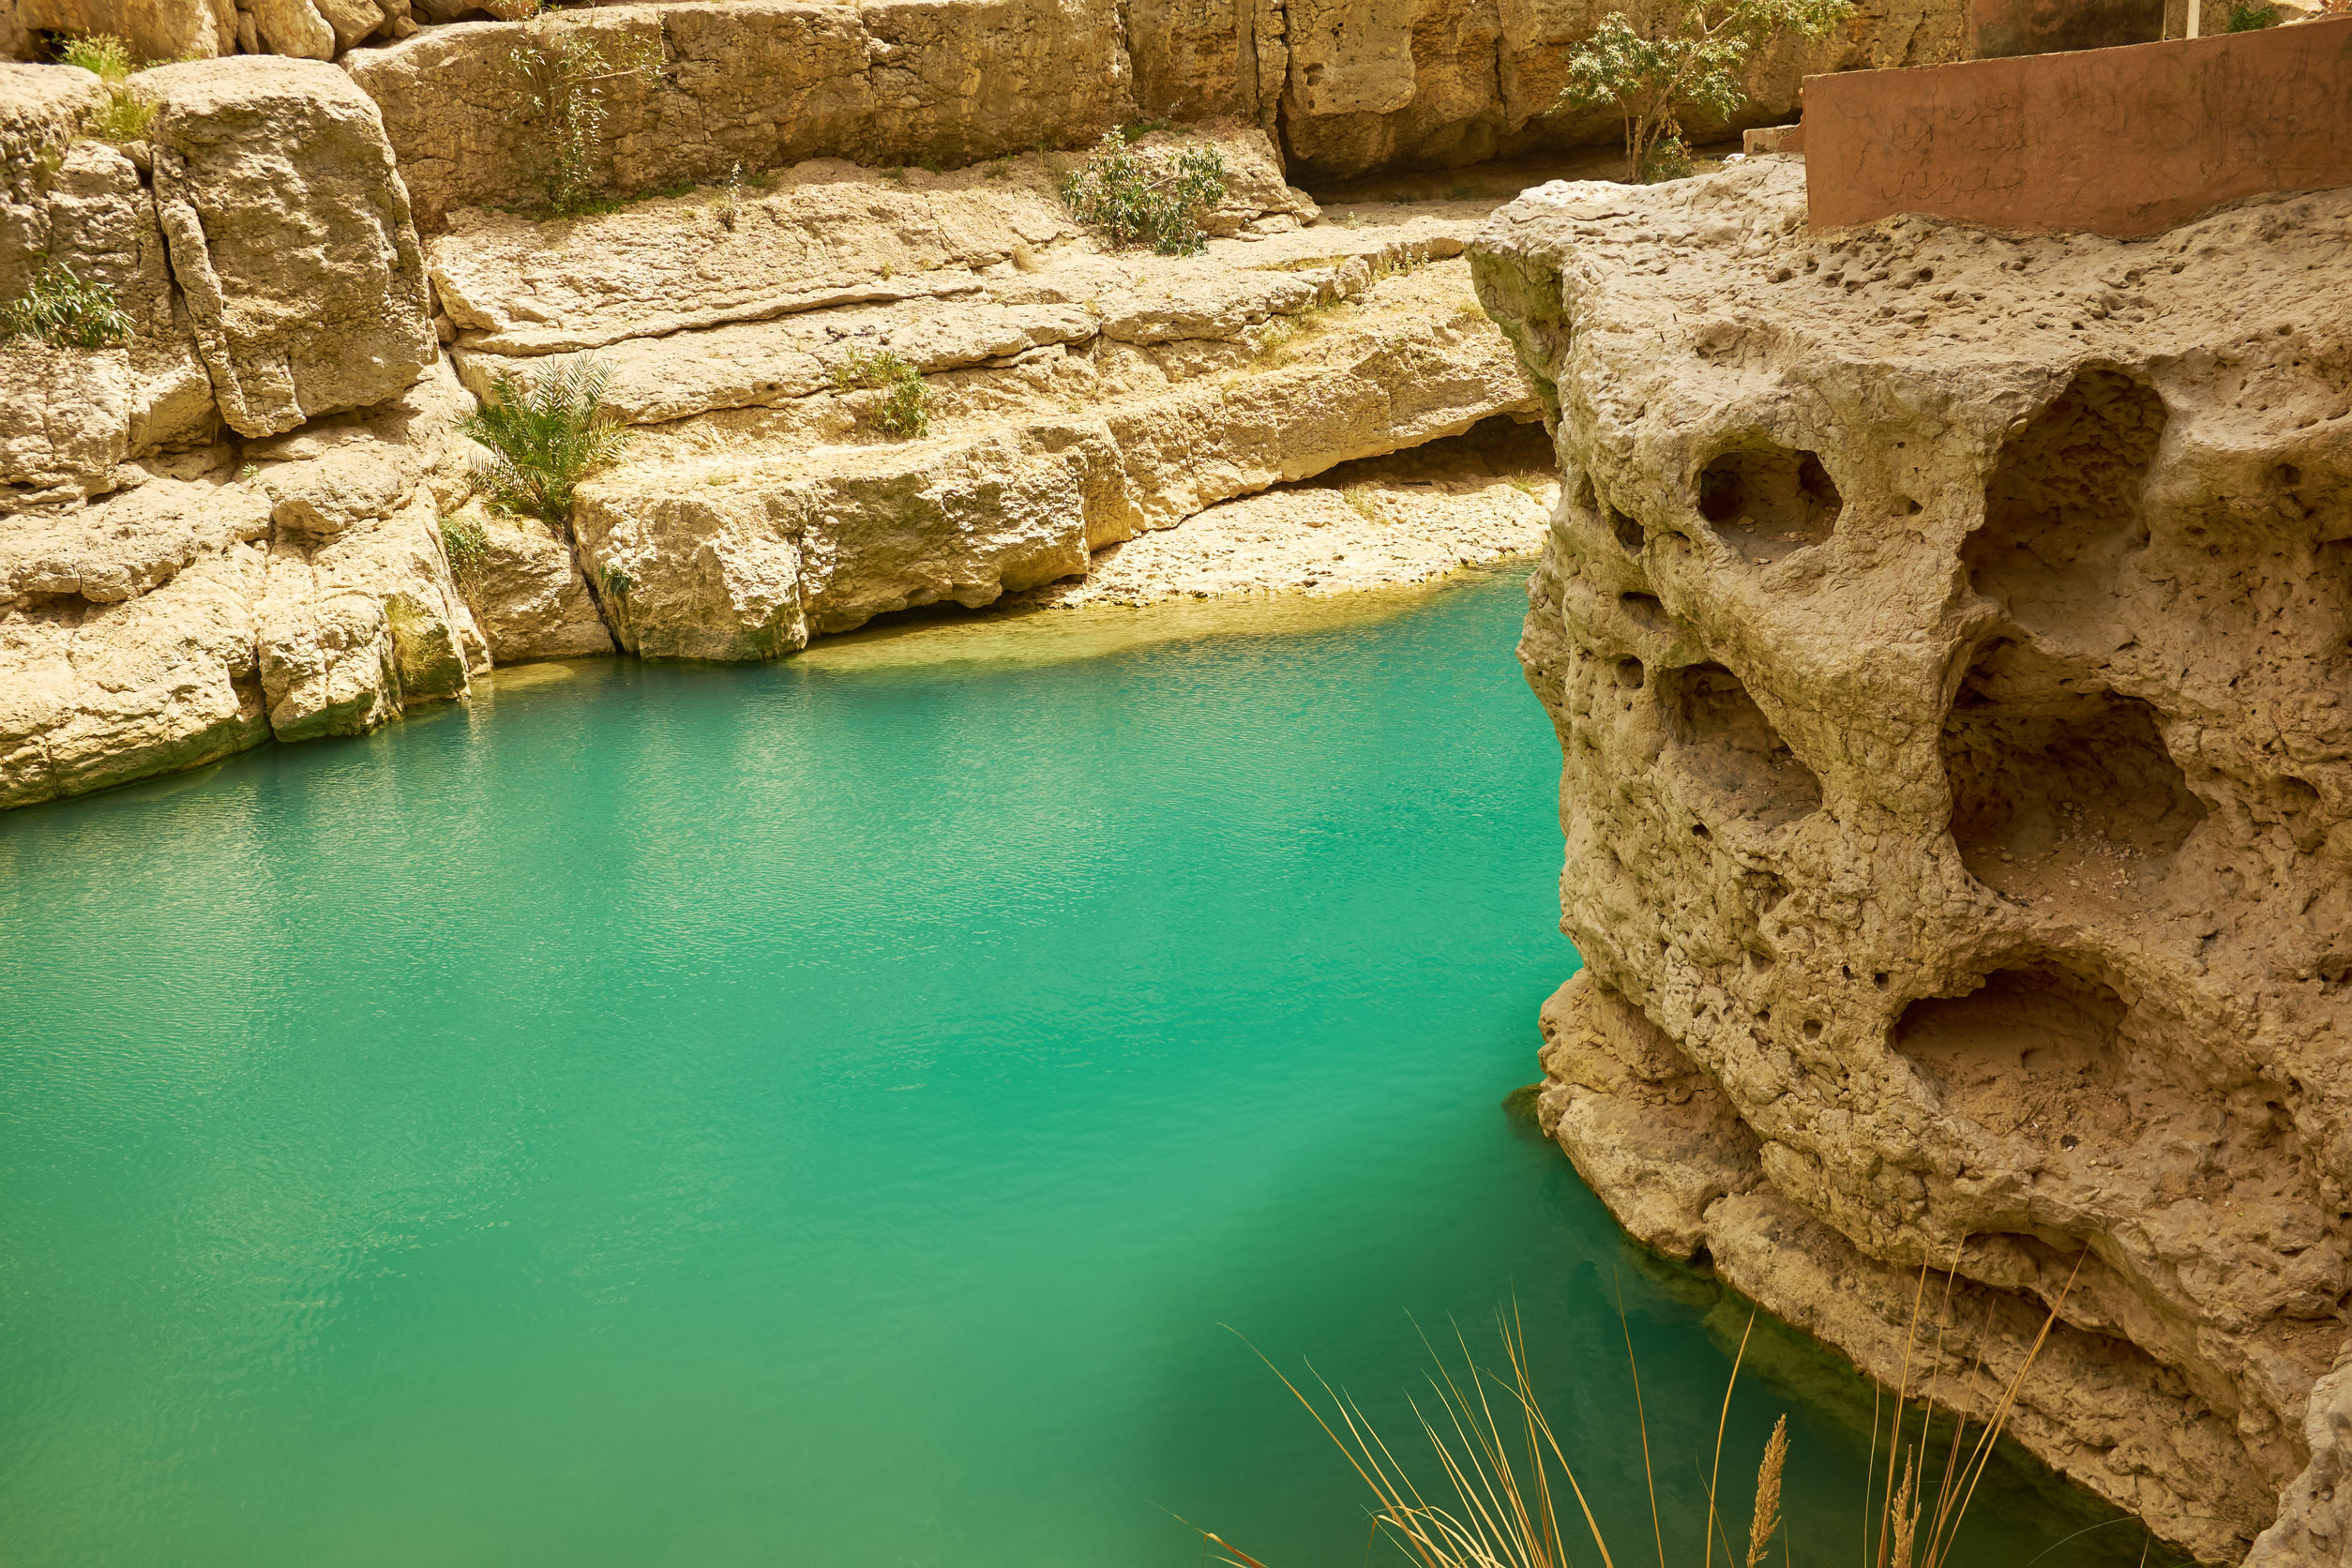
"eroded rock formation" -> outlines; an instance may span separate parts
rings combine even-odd
[[[1088,572],[1094,551],[1333,467],[1537,415],[1507,345],[1472,300],[1462,248],[1491,203],[1387,204],[1324,224],[1254,125],[1155,135],[1215,138],[1230,173],[1202,256],[1113,253],[1072,220],[1055,188],[1079,155],[1027,153],[942,174],[820,158],[578,219],[544,221],[469,207],[423,243],[374,103],[331,65],[265,56],[178,64],[140,78],[157,108],[145,140],[122,147],[79,134],[105,87],[72,67],[11,67],[0,105],[0,284],[15,294],[53,264],[111,288],[134,325],[124,346],[95,349],[20,339],[0,348],[0,802],[19,805],[209,761],[263,742],[365,732],[417,703],[460,697],[490,664],[613,653],[716,659],[772,658],[888,611],[949,598],[972,606]],[[586,356],[610,372],[608,408],[634,435],[624,460],[584,486],[568,529],[491,513],[470,495],[480,453],[460,431],[477,400]],[[1532,541],[1531,500],[1478,506],[1414,486],[1387,498],[1413,549],[1362,548],[1347,572],[1307,572],[1313,582],[1401,579]],[[928,430],[885,429],[858,369],[884,355],[922,379]],[[1259,528],[1255,572],[1287,574],[1339,554],[1308,526]],[[1275,525],[1313,513],[1312,498],[1282,491],[1264,503]]]
[[[1801,165],[1772,160],[1651,190],[1553,184],[1502,209],[1473,248],[1480,294],[1515,341],[1554,421],[1564,493],[1531,591],[1522,659],[1562,739],[1563,922],[1588,966],[1545,1009],[1544,1121],[1635,1235],[1679,1257],[1705,1252],[1733,1285],[1894,1382],[1923,1266],[1933,1338],[1913,1348],[1911,1384],[1982,1416],[2053,1308],[2059,1325],[2028,1378],[2011,1430],[2048,1460],[2209,1560],[2236,1560],[2290,1497],[2264,1562],[2336,1561],[2352,1248],[2352,191],[2254,203],[2145,242],[2003,235],[1910,219],[1829,239],[1806,232]]]

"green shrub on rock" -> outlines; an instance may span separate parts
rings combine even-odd
[[[0,339],[29,338],[53,345],[68,345],[91,349],[122,345],[134,334],[130,318],[120,309],[111,285],[84,281],[67,264],[50,262],[30,280],[23,296],[0,305]]]
[[[1200,219],[1225,198],[1229,171],[1221,153],[1213,146],[1198,145],[1178,150],[1136,148],[1121,129],[1111,129],[1081,166],[1064,180],[1061,192],[1064,204],[1080,222],[1097,230],[1115,247],[1147,245],[1160,255],[1189,255],[1206,249]]]
[[[490,449],[490,456],[475,468],[475,484],[499,509],[537,518],[568,537],[576,487],[593,472],[616,460],[626,445],[628,432],[612,422],[600,402],[611,372],[593,359],[574,358],[562,365],[526,392],[503,372],[494,380],[490,396],[461,426],[465,434]]]
[[[1689,108],[1728,121],[1743,101],[1742,73],[1752,51],[1788,37],[1817,41],[1854,12],[1853,0],[1672,0],[1661,9],[1646,13],[1640,26],[1621,11],[1604,17],[1590,38],[1568,53],[1568,81],[1557,107],[1588,109],[1612,104],[1622,115],[1628,182],[1678,177],[1689,172],[1688,157],[1660,157],[1663,143],[1681,143],[1681,113]]]
[[[609,113],[608,94],[615,84],[631,80],[649,83],[658,77],[664,60],[659,43],[621,38],[607,44],[582,29],[550,20],[535,24],[527,41],[510,50],[509,68],[516,78],[533,147],[528,169],[552,215],[567,218],[595,210],[601,204],[600,168],[605,153],[604,128]]]
[[[91,137],[117,143],[143,139],[156,113],[156,105],[143,98],[127,83],[134,68],[128,42],[118,36],[101,35],[67,35],[58,40],[54,54],[60,62],[94,72],[108,86],[108,102],[91,113],[83,128]]]
[[[882,389],[887,395],[865,414],[863,422],[897,439],[919,438],[928,433],[930,391],[917,369],[892,350],[873,352],[853,349],[834,373],[835,390],[843,393],[863,389]]]
[[[462,592],[470,593],[477,584],[488,557],[488,537],[480,523],[472,517],[460,513],[444,516],[439,520],[440,535],[452,579]]]

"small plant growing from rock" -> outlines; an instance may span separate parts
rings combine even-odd
[[[2280,13],[2274,5],[2257,3],[2254,0],[2239,0],[2231,8],[2226,23],[2226,32],[2234,33],[2260,30],[2279,25],[2282,20]]]
[[[741,161],[737,160],[731,167],[728,181],[720,196],[713,204],[713,210],[723,229],[731,233],[736,229],[741,218],[743,180]]]
[[[461,591],[469,594],[476,588],[488,558],[488,538],[478,520],[460,513],[443,516],[439,520],[439,529],[445,553],[452,578]]]
[[[99,77],[108,89],[108,101],[90,115],[83,128],[86,134],[99,140],[119,143],[143,139],[156,113],[156,106],[143,98],[128,83],[134,68],[127,41],[113,35],[68,35],[59,41],[55,55],[62,63],[89,70]]]
[[[836,392],[846,393],[863,389],[879,389],[888,394],[863,415],[863,422],[897,439],[919,438],[928,433],[930,393],[919,370],[894,351],[852,350],[833,374]]]
[[[633,80],[650,82],[658,76],[663,60],[660,43],[648,39],[598,40],[584,30],[550,21],[536,24],[530,40],[509,51],[509,68],[520,79],[523,106],[539,138],[532,173],[550,212],[557,216],[574,216],[596,209],[600,200],[598,182],[611,90],[615,83]]]
[[[1634,183],[1688,173],[1688,152],[1661,151],[1662,143],[1681,148],[1681,111],[1689,106],[1720,119],[1729,119],[1743,100],[1741,72],[1752,51],[1787,36],[1818,40],[1853,13],[1852,0],[1673,0],[1645,30],[1620,11],[1605,16],[1591,37],[1568,55],[1569,80],[1558,106],[1583,109],[1614,104],[1623,117],[1627,179]]]
[[[89,70],[108,83],[121,82],[131,72],[131,63],[128,43],[120,36],[101,35],[69,35],[61,39],[55,51],[56,58],[65,64]]]
[[[1221,153],[1213,146],[1192,146],[1174,151],[1136,149],[1123,130],[1114,128],[1062,186],[1061,197],[1077,220],[1099,231],[1115,247],[1147,245],[1159,255],[1194,255],[1206,248],[1200,219],[1226,197],[1229,171]]]
[[[577,486],[590,474],[615,461],[625,448],[628,432],[612,422],[601,404],[610,371],[594,360],[575,357],[526,391],[503,373],[494,380],[490,396],[461,426],[465,434],[490,449],[490,456],[475,467],[475,484],[501,510],[535,517],[568,537]]]
[[[37,273],[20,297],[0,305],[0,339],[30,338],[51,345],[94,349],[125,344],[133,335],[133,322],[120,308],[112,288],[103,282],[85,282],[68,264],[51,262]]]

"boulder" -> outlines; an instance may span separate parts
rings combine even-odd
[[[39,34],[110,35],[125,40],[134,64],[211,57],[235,53],[238,38],[236,0],[5,0],[0,5],[0,41],[29,54]],[[15,42],[6,38],[9,21],[19,31]]]
[[[161,67],[142,79],[160,105],[151,129],[156,203],[171,261],[223,418],[248,437],[279,433],[323,415],[384,402],[407,388],[438,357],[420,249],[398,172],[374,107],[343,73],[323,64],[268,56]]]
[[[0,807],[20,806],[217,761],[268,739],[254,656],[253,605],[262,585],[259,548],[241,544],[176,574],[157,591],[97,604],[77,597],[43,606],[0,605]]]
[[[476,508],[467,514],[482,530],[487,544],[483,562],[461,584],[492,659],[499,665],[613,654],[614,645],[571,549],[535,520],[514,518]]]

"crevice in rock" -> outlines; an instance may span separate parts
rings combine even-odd
[[[2061,394],[2004,445],[1986,490],[1984,522],[1963,546],[1963,561],[1974,590],[2002,605],[2013,620],[2028,630],[2064,632],[2110,601],[2116,570],[2123,557],[2148,543],[2141,496],[2168,416],[2163,400],[2148,383],[2118,370],[2090,367],[2078,372]]]
[[[2208,813],[2163,741],[2156,711],[2146,701],[2075,680],[2023,644],[1998,640],[1977,655],[1965,673],[1942,730],[1941,749],[1952,802],[1950,831],[1968,868],[1979,881],[2006,895],[2037,900],[2129,897],[2158,876]]]
[[[1825,542],[1832,535],[1844,505],[1843,496],[1815,451],[1791,449],[1761,439],[1722,452],[1708,463],[1699,475],[1697,507],[1718,536],[1733,552],[1751,564],[1770,564],[1805,547]]]
[[[1675,744],[1672,752],[1682,769],[1707,789],[1726,817],[1777,829],[1819,808],[1821,797],[1817,778],[1787,745],[1736,676],[1721,664],[1706,663],[1663,671],[1654,679],[1663,724]]]

